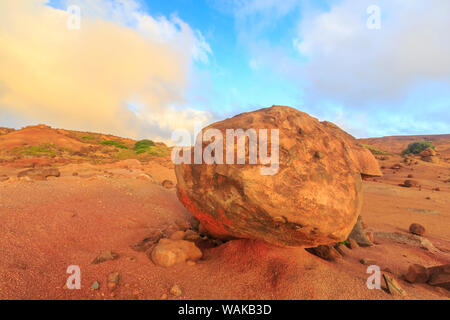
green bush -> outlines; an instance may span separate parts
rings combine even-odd
[[[134,148],[134,149],[138,155],[139,154],[144,153],[148,151],[150,147],[155,146],[155,144],[154,142],[150,140],[144,139],[145,140],[141,140],[135,143]]]
[[[403,150],[402,152],[403,156],[405,154],[418,154],[428,148],[433,148],[431,149],[435,150],[435,147],[431,141],[421,141],[419,142],[415,142],[408,145],[407,149]]]
[[[128,148],[123,142],[111,140],[105,140],[99,143],[102,145],[110,146],[114,146],[118,148],[124,149],[128,149]]]

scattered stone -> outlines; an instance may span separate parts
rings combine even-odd
[[[402,165],[398,163],[396,164],[394,164],[391,168],[391,169],[395,170],[399,170],[404,167],[402,166],[404,165]]]
[[[179,286],[178,285],[174,285],[170,290],[170,294],[172,294],[174,296],[178,297],[182,295],[182,292]]]
[[[414,187],[418,187],[419,185],[418,181],[414,180],[405,180],[402,185],[401,183],[400,186],[409,188]]]
[[[163,293],[160,299],[163,300],[167,300],[168,298],[167,294],[164,293],[164,295]]]
[[[132,245],[131,248],[136,251],[141,252],[147,251],[149,249],[157,243],[163,236],[163,234],[158,230],[153,230],[148,237],[145,238],[136,244]]]
[[[441,287],[445,289],[450,291],[450,264],[445,264],[447,265],[443,265],[429,268],[427,270],[429,274],[428,284],[434,286]]]
[[[414,223],[410,225],[409,229],[410,233],[417,235],[422,236],[425,234],[425,228],[421,225],[417,223]]]
[[[348,240],[348,245],[347,243],[348,248],[353,249],[359,248],[360,247],[356,241],[354,239],[350,238]]]
[[[169,267],[174,265],[180,263],[190,260],[194,261],[198,260],[202,257],[202,253],[198,247],[192,242],[187,241],[183,240],[179,240],[161,239],[152,251],[150,256],[152,261],[157,265],[165,267]]]
[[[333,246],[329,245],[320,245],[320,246],[313,248],[306,248],[306,252],[307,251],[325,260],[334,262],[342,258],[340,254]]]
[[[110,251],[102,251],[92,262],[92,264],[98,264],[106,261],[118,259],[118,255],[115,253]]]
[[[339,252],[340,255],[344,257],[345,256],[348,254],[349,254],[350,250],[348,247],[343,244],[337,244],[333,247]]]
[[[369,162],[379,171],[378,163],[370,152],[363,148],[358,149],[356,140],[349,138],[343,139],[335,132],[350,136],[341,130],[320,122],[316,119],[293,108],[277,106],[246,113],[213,124],[203,129],[202,133],[209,129],[215,129],[221,132],[225,140],[228,129],[241,129],[266,128],[279,130],[279,145],[280,155],[279,165],[273,166],[259,164],[255,165],[216,164],[190,164],[184,163],[174,166],[177,179],[177,195],[188,211],[196,217],[215,239],[242,238],[261,240],[276,245],[293,247],[297,246],[312,247],[344,241],[351,230],[353,224],[360,212],[362,201],[362,188],[361,173],[367,174],[362,165]],[[274,223],[274,218],[280,215],[281,206],[286,223],[280,224]],[[214,138],[201,140],[205,149]],[[324,156],[320,161],[313,155],[320,151]],[[193,156],[194,151],[191,147],[188,156]],[[298,134],[298,128],[302,128],[302,136]],[[304,199],[308,199],[306,206]]]
[[[433,187],[433,191],[440,191],[440,188],[438,187],[434,188]]]
[[[366,259],[361,259],[360,262],[361,264],[366,265],[376,265],[376,261],[372,259],[368,258],[370,259],[364,258]]]
[[[99,283],[96,281],[92,284],[91,289],[94,290],[98,290],[99,288]]]
[[[412,178],[415,177],[411,174],[410,174],[406,177],[408,178]]]
[[[3,182],[9,180],[9,177],[6,175],[0,175],[0,182]]]
[[[414,264],[409,266],[407,274],[406,273],[405,278],[408,282],[413,283],[424,283],[428,281],[429,276],[427,268],[421,265],[417,264]]]
[[[74,172],[73,171],[72,176],[78,176],[79,175],[78,172]]]
[[[398,283],[394,278],[384,273],[383,272],[383,277],[385,281],[387,288],[388,292],[393,295],[396,296],[406,296],[406,292]]]
[[[353,239],[357,242],[359,246],[364,247],[373,246],[373,243],[369,240],[364,231],[362,224],[362,217],[360,216],[359,215],[357,221],[352,230],[349,236],[349,239]]]
[[[162,183],[162,186],[167,189],[170,189],[174,188],[174,183],[172,181],[168,180],[164,180]]]
[[[18,178],[22,178],[27,177],[33,180],[45,180],[49,177],[60,177],[60,171],[56,168],[37,168],[33,169],[29,169],[24,171],[19,172],[17,175]]]
[[[197,264],[196,263],[195,261],[188,260],[190,261],[187,261],[187,265],[189,266],[193,266]]]
[[[375,232],[374,235],[377,238],[382,238],[386,239],[402,244],[404,244],[430,251],[430,252],[435,253],[440,252],[429,240],[417,235],[412,234],[408,234],[397,232]]]

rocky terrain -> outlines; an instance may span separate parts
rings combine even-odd
[[[280,128],[280,144],[283,148],[280,157],[280,178],[261,177],[250,173],[253,168],[243,168],[237,173],[228,168],[211,167],[206,170],[178,166],[176,175],[169,148],[158,142],[138,141],[102,134],[55,129],[42,125],[15,130],[0,127],[0,299],[450,299],[450,227],[450,161],[448,157],[450,135],[378,138],[357,140],[330,123],[321,123],[305,114],[285,117],[285,109],[273,108],[255,116],[265,128],[269,122],[264,117],[275,117],[274,127]],[[433,141],[436,150],[414,155],[401,155],[410,143],[422,140]],[[79,265],[81,273],[81,290],[67,288],[67,267]],[[367,288],[368,267],[372,265],[380,266],[382,277],[380,290]],[[245,124],[249,116],[245,114],[211,126],[224,129],[231,121],[236,125]],[[202,207],[208,218],[188,205],[186,199]],[[247,215],[251,218],[232,229],[229,221],[238,221]],[[216,231],[218,220],[229,233],[225,237]],[[310,211],[304,210],[299,199],[309,199]],[[237,210],[225,199],[226,195],[242,207]],[[214,211],[204,202],[212,200],[218,210]],[[340,175],[345,178],[340,186],[333,179]],[[359,209],[356,203],[359,196],[363,200]],[[314,210],[316,203],[322,203],[321,210]],[[328,221],[324,226],[317,222],[324,218]]]

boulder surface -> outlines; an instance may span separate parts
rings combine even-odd
[[[223,164],[189,164],[183,163],[175,166],[177,181],[177,194],[182,203],[201,223],[211,235],[220,238],[243,238],[256,239],[282,246],[294,246],[313,247],[330,244],[346,240],[357,220],[362,202],[360,165],[356,163],[351,144],[345,141],[326,125],[305,113],[289,107],[273,106],[273,107],[239,115],[211,125],[203,130],[218,129],[223,135]],[[279,171],[273,175],[262,175],[260,169],[268,166],[261,163],[249,164],[249,147],[246,143],[246,164],[226,164],[226,129],[254,129],[258,134],[260,129],[279,129]],[[204,150],[213,140],[204,139],[202,145]],[[268,153],[271,148],[271,138],[269,133],[268,142]],[[194,153],[194,147],[189,152]]]

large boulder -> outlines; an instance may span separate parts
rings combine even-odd
[[[263,240],[276,245],[313,247],[330,244],[346,240],[357,220],[362,203],[361,180],[360,172],[356,168],[350,146],[331,130],[314,118],[305,113],[289,107],[276,106],[241,115],[216,123],[202,130],[203,134],[208,129],[217,129],[223,134],[223,158],[225,163],[226,129],[254,129],[257,133],[261,129],[279,129],[279,164],[278,173],[271,175],[263,175],[260,169],[268,166],[261,164],[248,164],[249,148],[246,143],[246,164],[240,164],[179,164],[174,167],[178,182],[177,189],[178,197],[185,206],[213,236],[221,238],[246,238]],[[212,140],[203,139],[203,149],[210,144]],[[193,158],[194,151],[192,147],[190,151]]]

